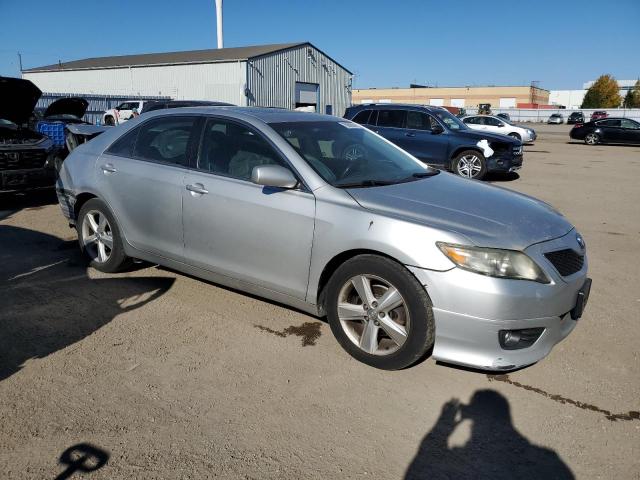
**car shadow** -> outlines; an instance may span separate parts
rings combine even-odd
[[[611,146],[631,148],[636,148],[640,147],[640,144],[617,143],[608,142],[606,143],[599,143],[595,145],[588,145],[586,144],[582,141],[567,141],[566,144],[581,145],[585,147],[592,148],[598,146]]]
[[[476,391],[468,405],[461,404],[458,400],[452,399],[444,405],[438,419],[432,429],[426,434],[405,474],[404,480],[465,479],[469,478],[488,479],[573,479],[574,475],[569,467],[553,450],[533,444],[515,428],[512,421],[509,403],[506,398],[495,390],[486,389]],[[452,437],[460,423],[470,421],[470,436],[463,446],[449,446]]]
[[[89,277],[86,263],[80,253],[76,241],[65,241],[51,235],[19,227],[0,225],[0,300],[0,381],[20,371],[29,359],[42,358],[77,342],[104,326],[120,314],[142,307],[167,292],[175,280],[168,277],[121,277],[93,279]]]
[[[47,205],[52,205],[57,203],[57,199],[54,188],[37,190],[14,193],[4,193],[0,192],[0,220],[7,218],[24,209],[29,208],[35,209],[43,207]]]
[[[520,175],[516,172],[501,173],[497,172],[490,172],[485,175],[484,180],[488,182],[510,182],[519,179]]]

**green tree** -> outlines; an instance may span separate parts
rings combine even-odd
[[[640,79],[636,81],[636,82],[633,88],[628,91],[624,99],[623,104],[623,108],[640,108]]]
[[[606,74],[599,77],[592,86],[588,89],[583,101],[581,108],[618,108],[622,102],[622,98],[619,94],[619,87],[615,79],[610,75]]]

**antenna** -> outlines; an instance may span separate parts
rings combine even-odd
[[[216,7],[217,27],[217,48],[220,49],[224,48],[223,41],[223,0],[215,0]]]

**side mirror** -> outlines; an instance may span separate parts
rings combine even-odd
[[[444,132],[444,130],[442,126],[438,124],[433,124],[431,128],[432,135],[433,134],[440,134]]]
[[[290,170],[284,167],[277,165],[261,165],[253,168],[251,177],[251,181],[256,184],[271,187],[287,189],[295,188],[298,184],[298,181]]]

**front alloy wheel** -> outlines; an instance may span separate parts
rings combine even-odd
[[[460,153],[453,162],[455,173],[463,177],[474,179],[481,179],[486,174],[486,165],[484,157],[478,151],[469,150]]]
[[[326,288],[325,304],[328,318],[333,334],[344,349],[353,357],[362,362],[375,367],[388,370],[402,369],[415,363],[424,356],[434,342],[435,328],[431,303],[424,286],[402,265],[388,258],[372,254],[362,254],[347,260],[332,275]]]
[[[377,355],[387,355],[395,352],[406,342],[410,318],[406,303],[396,287],[383,279],[376,276],[363,274],[351,278],[343,286],[338,297],[338,315],[341,325],[349,339],[357,346],[368,354]]]

